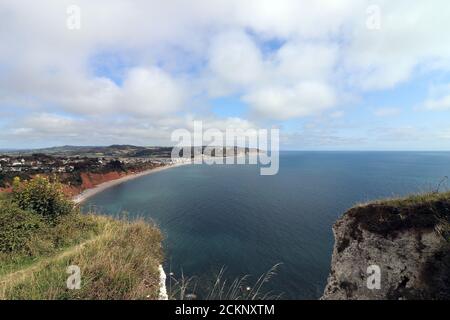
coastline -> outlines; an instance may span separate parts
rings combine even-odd
[[[174,164],[168,165],[143,171],[138,173],[132,174],[127,175],[120,178],[102,183],[92,188],[87,189],[72,198],[72,201],[76,204],[80,204],[88,199],[93,196],[109,188],[122,183],[128,181],[147,175],[165,170],[172,168],[181,166],[185,165],[194,164],[193,160]],[[238,156],[224,157],[224,164],[226,164],[226,159],[230,158],[234,158],[247,157],[247,155],[236,155]],[[202,158],[202,163],[204,160]]]
[[[167,165],[160,167],[147,170],[138,173],[132,174],[127,175],[120,178],[102,183],[94,187],[85,190],[81,193],[73,197],[72,200],[75,204],[80,204],[88,199],[93,196],[99,193],[104,191],[109,188],[131,180],[144,176],[154,173],[163,171],[168,169],[185,165],[192,164],[189,162],[187,163],[180,163],[171,165]]]

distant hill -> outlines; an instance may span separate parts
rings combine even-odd
[[[172,147],[164,147],[158,146],[148,147],[129,145],[94,146],[71,146],[68,145],[64,146],[36,149],[12,150],[1,152],[0,153],[10,155],[23,155],[42,154],[65,157],[111,157],[115,158],[122,157],[133,157],[146,158],[150,157],[167,158],[171,158]],[[224,150],[227,154],[243,152],[255,151],[257,150],[246,148],[233,147],[229,148],[224,148]],[[204,147],[193,147],[193,153],[197,154],[206,148]]]
[[[74,157],[72,156],[91,157],[131,157],[136,155],[134,154],[144,153],[148,150],[152,150],[152,154],[158,154],[159,147],[153,147],[149,148],[145,147],[129,145],[94,146],[71,146],[68,145],[64,146],[36,149],[15,150],[5,153],[17,155],[27,155],[35,153],[46,154],[55,156]],[[163,148],[167,150],[167,147]]]

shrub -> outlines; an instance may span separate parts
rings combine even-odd
[[[159,294],[159,284],[160,280],[159,267],[163,260],[161,243],[162,235],[158,229],[141,221],[134,222],[118,221],[103,216],[79,214],[77,224],[69,223],[63,228],[73,227],[73,232],[61,232],[66,235],[67,244],[80,237],[73,233],[81,227],[83,235],[90,233],[92,228],[97,229],[97,236],[93,235],[82,246],[68,247],[62,251],[53,251],[57,254],[45,259],[45,263],[36,263],[30,272],[22,272],[23,278],[19,281],[4,282],[4,293],[3,298],[0,286],[0,299],[37,299],[41,300],[56,299],[80,299],[97,300],[126,299],[157,299]],[[77,290],[68,290],[66,284],[67,279],[66,268],[71,265],[78,265],[81,270],[81,288]],[[69,216],[60,217],[58,226],[50,229],[56,232],[58,227],[67,222],[63,220],[71,220]],[[10,273],[25,269],[17,265]]]
[[[36,176],[33,180],[21,182],[17,177],[14,181],[13,188],[13,200],[21,209],[25,210],[32,211],[48,219],[53,220],[59,216],[68,214],[73,211],[73,204],[65,195],[62,189],[62,185],[57,182],[52,183],[45,177]]]
[[[25,246],[28,241],[42,225],[40,217],[30,212],[21,209],[15,204],[6,201],[0,204],[0,252],[16,252],[24,250]]]

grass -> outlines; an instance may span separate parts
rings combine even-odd
[[[407,230],[434,230],[440,234],[448,241],[450,240],[450,192],[430,192],[432,193],[415,194],[402,198],[395,198],[384,200],[379,200],[357,205],[348,211],[349,216],[356,218],[353,222],[358,225],[363,229],[380,234],[387,237],[395,238],[401,232]],[[356,225],[352,228],[357,231]]]
[[[43,259],[49,258],[63,252],[69,248],[99,235],[105,226],[106,220],[102,218],[91,215],[72,214],[60,218],[57,224],[53,226],[43,223],[31,234],[26,242],[19,248],[12,252],[0,252],[0,277],[6,274],[11,273],[38,262]],[[18,234],[22,230],[17,230]]]
[[[269,282],[276,274],[280,264],[277,264],[268,271],[260,276],[254,284],[249,283],[250,276],[248,275],[229,281],[227,281],[225,269],[223,266],[215,277],[213,282],[207,286],[206,292],[201,292],[198,278],[194,277],[185,277],[183,273],[179,279],[171,275],[169,281],[169,295],[170,299],[179,300],[192,300],[197,299],[200,294],[204,300],[271,300],[280,298],[282,294],[275,294],[274,292],[265,290],[265,284]]]
[[[94,215],[83,215],[75,213],[64,217],[54,226],[45,226],[34,235],[19,252],[0,253],[0,299],[157,299],[159,292],[159,265],[162,261],[161,234],[157,228],[142,221],[131,222]],[[81,271],[81,288],[77,290],[69,290],[66,283],[69,276],[66,272],[69,265],[77,265]]]
[[[0,194],[0,299],[37,299],[41,300],[56,299],[157,299],[159,295],[159,266],[163,260],[161,243],[162,235],[156,227],[141,220],[130,221],[91,214],[82,214],[72,201],[65,196],[60,184],[43,177],[36,177],[30,181],[15,180],[12,194]],[[80,271],[81,286],[76,289],[68,288],[73,275],[69,270],[74,268]]]
[[[406,197],[399,197],[387,199],[377,200],[366,203],[362,203],[356,206],[361,207],[370,204],[384,205],[393,206],[412,206],[430,203],[441,201],[450,201],[450,192],[431,192],[429,193],[424,193],[412,194]]]
[[[4,201],[8,199],[10,196],[8,193],[4,192],[0,192],[0,201]]]

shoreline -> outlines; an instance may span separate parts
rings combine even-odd
[[[73,202],[78,205],[85,201],[91,197],[99,193],[104,191],[109,188],[134,179],[154,173],[160,172],[168,169],[190,164],[190,163],[182,163],[170,165],[167,165],[147,170],[137,173],[126,175],[120,178],[102,183],[92,188],[87,189],[72,198]]]
[[[194,161],[188,161],[175,164],[167,165],[143,171],[138,173],[126,175],[120,178],[102,183],[92,188],[87,189],[72,198],[72,200],[76,205],[80,204],[88,199],[93,196],[99,193],[104,191],[109,188],[128,181],[144,176],[154,173],[166,170],[172,168],[191,164],[195,164]],[[247,155],[238,155],[236,156],[224,157],[224,164],[226,164],[226,159],[230,158],[234,158],[247,157]],[[204,163],[204,159],[202,159],[202,163]]]

